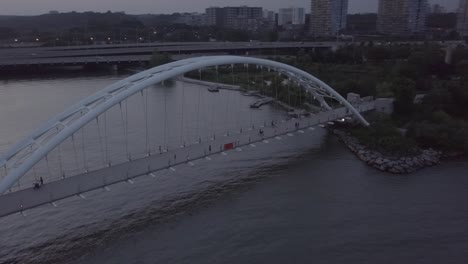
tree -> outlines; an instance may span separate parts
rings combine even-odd
[[[161,53],[156,49],[153,53],[153,54],[150,61],[150,65],[153,67],[159,66],[165,64],[172,62],[172,60],[171,56],[167,53]]]
[[[395,115],[403,117],[408,117],[412,114],[414,107],[414,99],[416,95],[414,82],[412,80],[405,78],[399,78],[392,81],[392,87],[391,89],[394,95],[395,95],[394,110]]]
[[[373,61],[377,63],[380,63],[391,58],[391,55],[388,49],[382,46],[372,46],[374,47],[369,47],[368,56],[369,60]]]

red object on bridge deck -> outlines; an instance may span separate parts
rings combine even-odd
[[[229,143],[224,145],[224,150],[230,150],[234,148],[234,143]]]

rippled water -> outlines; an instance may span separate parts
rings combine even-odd
[[[26,217],[19,214],[0,219],[0,263],[286,263],[465,263],[468,258],[468,208],[466,204],[468,184],[468,163],[464,161],[447,162],[438,167],[427,169],[410,176],[395,176],[384,174],[367,167],[324,130],[315,131],[236,152],[213,157],[212,161],[199,161],[195,167],[181,166],[174,172],[158,172],[157,178],[147,177],[138,178],[133,185],[126,183],[111,186],[111,192],[95,191],[86,195],[88,199],[72,198],[58,202],[59,207],[45,206],[28,211]],[[2,151],[51,116],[77,100],[123,77],[91,76],[90,77],[25,80],[11,80],[0,85],[0,142]],[[281,115],[279,111],[267,107],[261,115]]]

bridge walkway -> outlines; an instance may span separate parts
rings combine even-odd
[[[81,195],[89,191],[103,188],[108,190],[110,185],[125,181],[132,183],[133,178],[149,175],[154,172],[165,170],[176,170],[177,166],[185,164],[192,166],[200,159],[210,160],[211,155],[228,155],[228,151],[237,151],[241,152],[243,147],[254,147],[259,143],[269,143],[269,140],[279,140],[283,137],[293,136],[293,133],[304,133],[316,126],[353,115],[346,108],[342,107],[331,111],[324,112],[307,117],[301,117],[297,119],[281,120],[272,126],[271,121],[260,126],[247,128],[238,131],[215,136],[209,141],[194,142],[176,149],[164,150],[159,154],[143,157],[119,164],[52,182],[43,184],[40,189],[31,188],[5,194],[0,197],[0,217],[19,212],[42,205],[51,204],[56,201],[77,195],[85,197]],[[363,103],[356,108],[361,112],[374,110],[374,101]],[[300,127],[295,127],[298,122]],[[263,134],[258,133],[262,130]]]

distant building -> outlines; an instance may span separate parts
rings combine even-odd
[[[258,30],[261,26],[263,21],[263,9],[260,7],[252,7],[242,6],[240,7],[211,7],[206,9],[206,19],[207,25],[220,27],[224,28],[239,29],[243,29],[247,30],[254,31]]]
[[[431,13],[438,14],[446,13],[446,11],[445,7],[442,6],[438,4],[435,4],[432,6]]]
[[[217,7],[209,7],[211,8],[207,8],[205,14],[206,20],[206,24],[210,26],[216,26],[220,27],[224,26],[224,12],[223,8]]]
[[[292,8],[280,8],[278,14],[278,25],[281,26],[288,24],[292,24]]]
[[[305,9],[303,8],[293,8],[292,17],[292,24],[295,25],[303,25],[305,22]]]
[[[311,0],[310,30],[310,32],[314,37],[321,36],[337,36],[340,32],[346,28],[348,7],[348,0]]]
[[[267,10],[263,10],[263,18],[268,21],[273,23],[274,21],[275,23],[275,15],[276,15],[274,11]]]
[[[267,30],[274,30],[276,27],[277,26],[276,13],[273,11],[265,10],[264,8],[263,12],[264,28]]]
[[[278,25],[283,26],[289,24],[297,25],[301,25],[305,23],[305,10],[306,9],[302,8],[290,7],[292,8],[283,8],[279,9],[278,16]]]
[[[193,26],[197,26],[205,24],[205,16],[204,14],[196,13],[182,13],[180,17],[176,19],[175,23],[184,24]]]
[[[424,33],[425,29],[426,18],[428,10],[428,0],[380,0],[379,3],[377,28],[378,27],[378,32],[389,35],[403,36],[416,35]]]
[[[468,0],[460,0],[458,11],[457,28],[457,30],[462,37],[468,37]]]

